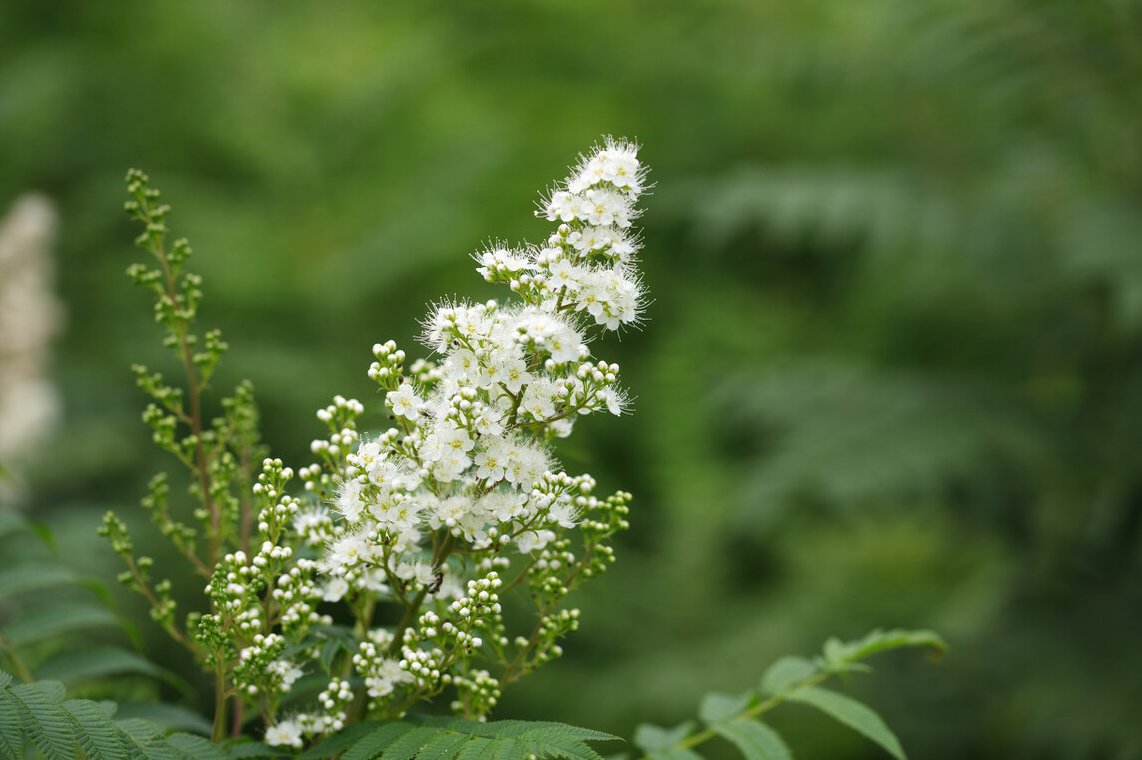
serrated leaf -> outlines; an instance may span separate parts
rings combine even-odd
[[[122,622],[119,617],[104,607],[81,603],[71,603],[64,605],[57,605],[29,610],[10,622],[4,629],[4,634],[14,647],[38,641],[47,638],[100,627],[122,627]]]
[[[467,742],[461,745],[457,754],[454,760],[478,760],[484,751],[492,744],[494,740],[483,737],[469,737]]]
[[[86,678],[133,673],[151,675],[158,677],[167,675],[164,670],[146,659],[126,649],[108,646],[65,652],[45,663],[36,670],[36,676],[40,678],[54,678],[71,682]]]
[[[29,737],[39,750],[50,760],[73,760],[76,754],[76,725],[74,721],[60,705],[46,693],[38,688],[36,684],[22,684],[10,688],[7,693],[17,700],[21,709],[21,722]]]
[[[123,702],[119,704],[118,717],[124,720],[135,718],[156,724],[161,728],[192,732],[204,735],[210,735],[212,728],[210,721],[193,711],[175,704],[152,702]]]
[[[337,755],[344,751],[367,734],[385,725],[397,725],[395,724],[386,724],[376,721],[365,721],[352,724],[321,741],[298,756],[298,760],[319,760]]]
[[[763,693],[773,695],[777,694],[814,676],[818,671],[818,667],[804,657],[788,656],[780,659],[767,669],[761,680],[760,687]]]
[[[413,730],[412,724],[399,723],[384,723],[377,726],[369,733],[364,736],[345,752],[341,760],[367,760],[375,757],[400,737]]]
[[[163,732],[161,728],[155,724],[147,720],[140,718],[125,718],[127,719],[115,720],[114,723],[130,737],[134,742],[139,743],[161,736]]]
[[[740,695],[732,695],[720,693],[709,693],[703,699],[699,708],[699,716],[701,720],[709,724],[730,720],[741,713],[749,707],[755,696],[751,691]]]
[[[875,711],[863,704],[845,695],[820,687],[812,687],[797,690],[789,694],[787,700],[794,702],[798,702],[812,706],[824,712],[839,722],[857,731],[878,744],[899,760],[905,760],[905,754],[897,738]]]
[[[21,760],[24,756],[24,744],[25,732],[22,724],[20,704],[8,692],[6,688],[0,686],[0,748],[9,754],[5,755],[15,760]]]
[[[167,743],[178,750],[197,760],[227,760],[226,756],[219,746],[200,736],[183,733],[175,733],[165,738]]]
[[[712,729],[736,746],[747,760],[792,760],[792,753],[779,734],[767,725],[759,721],[748,719],[741,719],[715,724]]]
[[[557,722],[541,721],[504,720],[485,723],[477,723],[476,727],[482,727],[470,733],[477,733],[502,737],[515,736],[534,739],[540,738],[544,734],[557,734],[590,741],[604,741],[619,740],[619,737],[603,732]],[[492,734],[484,733],[490,730]]]
[[[87,700],[69,700],[61,705],[76,722],[81,730],[78,734],[79,744],[89,760],[126,760],[130,757],[126,735],[115,726],[107,712],[97,703]]]
[[[383,752],[385,760],[409,760],[434,737],[444,729],[427,727],[413,727],[408,724],[398,723],[386,726],[361,740],[343,755],[342,760],[370,760]]]
[[[13,679],[12,675],[0,669],[0,689],[7,687],[11,683]]]
[[[442,731],[426,744],[417,755],[417,760],[448,760],[458,751],[459,747],[468,737],[462,734],[450,731]]]
[[[79,584],[80,578],[72,571],[63,565],[56,563],[33,562],[10,568],[0,572],[0,599],[10,598],[19,594],[61,586]]]
[[[66,692],[63,684],[55,680],[41,680],[36,682],[32,685],[48,696],[48,698],[57,703],[64,699]]]

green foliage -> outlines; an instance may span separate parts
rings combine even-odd
[[[178,732],[167,734],[156,724],[139,718],[115,719],[116,707],[115,703],[73,699],[64,701],[62,684],[48,680],[14,685],[10,674],[0,671],[0,757],[4,760],[24,760],[27,749],[34,747],[49,760],[75,760],[78,756],[91,760],[242,760],[246,758],[275,756],[266,746],[246,741],[216,746],[199,735]]]
[[[638,727],[634,740],[650,760],[701,760],[693,748],[718,735],[735,746],[747,760],[790,760],[792,753],[780,735],[757,717],[787,702],[809,704],[875,742],[899,760],[906,758],[898,739],[873,710],[850,697],[822,687],[820,683],[831,676],[870,669],[862,660],[876,653],[910,647],[929,648],[938,656],[947,648],[942,639],[932,631],[877,630],[862,639],[846,643],[832,638],[826,642],[823,654],[813,660],[797,657],[785,657],[774,663],[761,678],[759,689],[738,695],[711,693],[704,698],[699,708],[699,718],[708,728],[696,734],[694,722],[684,723],[671,729],[645,724]]]
[[[482,722],[448,718],[425,718],[422,723],[369,721],[354,724],[327,738],[299,755],[299,760],[318,760],[336,755],[342,760],[369,760],[381,756],[388,760],[525,760],[530,756],[571,760],[602,760],[601,756],[585,742],[616,740],[612,735],[559,723],[519,721],[514,720]]]
[[[51,532],[41,525],[37,532],[17,513],[0,510],[0,539],[12,564],[0,569],[0,662],[25,679],[56,679],[72,685],[81,684],[91,693],[123,694],[124,677],[135,676],[133,680],[152,692],[155,677],[182,686],[169,672],[115,641],[114,631],[124,631],[133,638],[137,636],[131,624],[108,606],[107,593],[101,584],[74,571],[51,555]],[[104,632],[110,635],[104,642],[99,635]]]

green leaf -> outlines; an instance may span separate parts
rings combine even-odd
[[[820,687],[809,687],[792,692],[787,696],[788,701],[799,702],[815,707],[841,723],[852,728],[878,744],[899,760],[905,760],[905,754],[897,738],[878,715],[869,707],[845,695]]]
[[[76,753],[76,723],[61,706],[36,684],[22,684],[10,688],[7,693],[16,699],[20,705],[22,716],[21,722],[33,743],[50,760],[74,760]]]
[[[444,725],[449,728],[472,734],[498,738],[513,737],[527,738],[531,740],[540,740],[558,735],[566,736],[584,740],[601,741],[620,740],[619,737],[603,732],[556,722],[537,721],[506,720],[483,723],[471,721],[463,722],[471,725],[471,729],[460,729],[458,719],[453,719]]]
[[[4,671],[0,670],[0,689],[7,687],[11,683],[13,679],[12,675]]]
[[[469,739],[466,735],[450,731],[442,731],[426,744],[417,756],[417,760],[446,760],[456,754],[461,744]]]
[[[775,695],[784,691],[795,685],[811,678],[818,673],[818,667],[804,657],[788,656],[780,659],[767,669],[761,680],[760,688],[764,694]]]
[[[33,562],[10,568],[0,573],[0,599],[10,598],[19,594],[67,585],[74,585],[80,582],[81,578],[68,568],[57,563]]]
[[[15,698],[9,694],[5,684],[0,685],[0,753],[5,753],[4,756],[13,760],[21,760],[24,756],[24,743],[25,733],[21,719],[22,708]],[[7,676],[9,681],[12,677],[0,670],[0,676]]]
[[[12,645],[20,646],[48,638],[78,631],[88,631],[93,628],[106,627],[122,627],[122,622],[119,617],[105,608],[84,603],[72,603],[64,605],[62,604],[29,610],[12,621],[6,626],[4,633]]]
[[[711,693],[706,695],[702,701],[699,710],[699,716],[704,722],[711,724],[729,720],[740,714],[748,708],[754,699],[753,691],[738,695],[731,695],[720,693]]]
[[[161,736],[163,732],[161,728],[155,724],[147,720],[140,718],[128,718],[114,721],[117,726],[122,730],[136,743],[141,743]]]
[[[297,760],[320,760],[340,754],[364,736],[387,725],[401,725],[399,724],[387,724],[376,721],[365,721],[352,724],[321,741],[317,744],[299,755]]]
[[[455,760],[479,760],[483,754],[494,742],[494,740],[482,737],[469,737],[469,740],[461,746]]]
[[[65,652],[40,666],[35,673],[38,678],[54,678],[70,682],[87,678],[134,673],[161,677],[170,676],[166,671],[144,658],[128,650],[117,647],[95,647],[93,648]]]
[[[897,629],[888,631],[874,630],[862,639],[847,643],[842,643],[836,639],[830,639],[825,646],[825,659],[832,665],[848,664],[880,652],[909,647],[927,647],[933,650],[933,656],[938,657],[946,651],[947,645],[937,633],[929,630],[910,630]]]
[[[342,756],[342,760],[371,760],[383,751],[386,760],[409,760],[436,735],[443,729],[424,727],[415,727],[405,723],[396,723],[383,726],[357,743]]]
[[[792,753],[777,732],[759,721],[747,719],[740,719],[716,724],[712,729],[736,746],[747,760],[792,760]]]
[[[111,720],[110,714],[97,703],[87,700],[69,700],[61,705],[71,715],[81,729],[78,733],[79,744],[89,760],[128,760],[129,756],[127,737]]]

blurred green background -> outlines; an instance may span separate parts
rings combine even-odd
[[[826,635],[858,636],[875,626],[936,627],[953,648],[938,668],[908,656],[891,657],[851,688],[880,710],[914,758],[1142,758],[1142,4],[1135,0],[821,0],[370,2],[5,0],[0,6],[0,206],[31,188],[50,195],[61,213],[58,286],[69,316],[54,364],[66,421],[33,470],[30,511],[55,525],[64,556],[108,579],[119,567],[93,529],[108,506],[130,515],[152,470],[168,466],[151,448],[128,366],[139,360],[170,371],[146,297],[123,277],[135,232],[121,211],[125,169],[144,168],[175,209],[172,227],[193,242],[206,291],[202,323],[221,326],[232,347],[215,385],[253,380],[273,452],[299,465],[319,427],[312,412],[337,392],[381,406],[365,373],[372,343],[394,337],[408,350],[426,303],[445,294],[491,297],[467,256],[489,240],[542,240],[549,226],[531,217],[537,195],[602,134],[637,138],[657,184],[645,213],[645,274],[653,299],[646,328],[596,346],[598,355],[621,362],[636,404],[633,418],[585,420],[560,452],[569,471],[590,470],[604,489],[635,492],[634,527],[613,571],[579,595],[586,622],[561,659],[506,696],[501,715],[562,720],[629,736],[635,723],[689,718],[706,690],[743,690],[780,654],[815,652]],[[803,757],[878,758],[874,745],[791,708],[774,719]],[[153,654],[189,672],[150,624],[141,624]]]

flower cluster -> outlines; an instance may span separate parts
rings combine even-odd
[[[256,411],[249,387],[241,385],[212,429],[204,426],[198,398],[226,347],[216,332],[204,333],[201,354],[191,349],[198,337],[190,328],[200,296],[199,279],[181,268],[192,252],[185,240],[165,245],[167,208],[139,172],[129,174],[129,212],[146,225],[138,241],[160,261],[159,268],[131,267],[131,277],[155,293],[156,311],[188,373],[189,396],[142,367],[137,372],[139,385],[155,401],[144,417],[160,446],[174,454],[192,473],[202,531],[176,521],[168,512],[166,479],[155,479],[146,503],[158,525],[207,582],[210,609],[178,625],[168,582],[152,583],[148,558],[134,559],[124,524],[109,515],[103,530],[129,566],[123,580],[150,598],[158,621],[215,675],[218,705],[233,698],[257,711],[266,722],[268,744],[295,747],[363,718],[398,719],[419,702],[444,696],[464,718],[484,718],[508,685],[561,653],[557,640],[578,627],[578,610],[560,608],[566,594],[614,560],[606,540],[625,527],[629,494],[595,498],[593,477],[563,472],[552,449],[584,415],[624,413],[630,404],[619,384],[620,366],[592,355],[590,344],[597,332],[638,325],[645,299],[636,266],[639,238],[630,228],[647,181],[634,145],[609,139],[542,202],[538,215],[558,224],[543,244],[489,249],[474,256],[483,279],[509,287],[505,300],[437,302],[422,323],[422,340],[432,357],[411,361],[393,341],[375,344],[368,376],[379,386],[392,427],[375,435],[362,434],[358,425],[367,406],[342,395],[316,414],[327,430],[309,445],[316,461],[296,470],[257,452]],[[514,589],[516,601],[535,606],[531,630],[509,632],[502,609]],[[329,684],[309,710],[296,711],[300,678]],[[219,708],[213,734],[225,736],[227,711]],[[289,488],[296,475],[305,489],[295,496]]]

